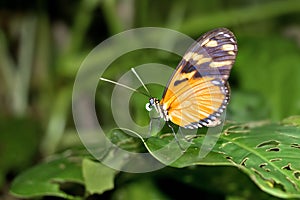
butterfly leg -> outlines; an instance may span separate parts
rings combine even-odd
[[[150,118],[149,131],[149,137],[157,134],[162,127],[161,124],[160,120],[162,119],[159,117],[152,117]]]
[[[150,119],[149,128],[148,133],[148,137],[152,136],[151,135],[152,127],[152,119]]]
[[[187,135],[182,132],[182,127],[179,127],[179,131],[182,138],[184,138],[186,142],[191,142],[192,138],[188,137],[191,135]],[[185,130],[184,128],[183,130]]]
[[[173,127],[172,127],[170,123],[167,122],[169,121],[166,122],[169,127],[172,131],[177,144],[178,144],[179,148],[184,152],[187,150],[181,146],[183,145],[181,145],[177,136],[175,132]]]

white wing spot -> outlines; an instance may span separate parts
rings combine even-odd
[[[214,80],[210,81],[215,85],[220,85],[221,84],[220,81],[216,80]]]
[[[218,44],[219,43],[215,40],[211,40],[209,41],[204,45],[207,47],[216,47]]]
[[[236,54],[232,51],[231,51],[226,52],[230,55],[234,55]]]
[[[214,116],[209,117],[213,120],[214,120],[218,119]]]
[[[204,122],[200,122],[205,126],[207,126],[209,124],[207,123],[203,121]]]
[[[187,60],[186,61],[190,60],[194,53],[192,52],[188,52],[188,53],[184,55],[183,59]]]
[[[232,63],[232,61],[228,60],[227,61],[213,62],[211,62],[209,66],[215,68],[222,67],[227,65],[231,65]]]
[[[209,40],[209,38],[208,38],[202,42],[201,45],[202,46],[206,44]]]
[[[235,43],[235,40],[232,38],[230,38],[230,41],[233,43]]]
[[[222,50],[227,51],[231,51],[235,49],[234,45],[230,44],[226,44],[222,45]]]

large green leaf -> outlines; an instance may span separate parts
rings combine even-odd
[[[82,167],[83,175],[85,181],[86,189],[90,194],[95,194],[93,193],[101,194],[105,191],[109,190],[114,188],[114,179],[117,171],[106,166],[98,162],[96,162],[86,158],[87,159],[83,159]]]
[[[68,199],[74,199],[77,197],[72,195],[68,194],[60,188],[61,184],[69,182],[76,183],[83,183],[83,180],[80,163],[78,159],[67,158],[63,157],[63,158],[56,159],[36,166],[28,170],[21,174],[13,181],[10,192],[15,196],[23,198],[29,198],[43,196],[53,196],[62,197]]]
[[[38,148],[38,143],[39,135],[38,128],[34,126],[36,126],[36,122],[26,119],[6,119],[0,118],[0,158],[1,156],[0,165],[0,188],[4,182],[8,172],[12,171],[17,172],[22,170],[23,168],[28,167],[34,158]],[[23,147],[26,145],[26,148]]]
[[[61,197],[67,199],[81,199],[84,195],[93,194],[101,194],[105,191],[112,189],[114,186],[114,179],[117,171],[107,167],[100,163],[89,159],[88,157],[82,157],[82,155],[72,156],[68,155],[66,156],[61,155],[50,161],[38,165],[20,174],[13,182],[11,189],[11,193],[15,196],[23,198],[29,198],[45,196],[52,196]],[[71,190],[72,194],[68,194]]]
[[[176,167],[184,167],[192,165],[229,165],[236,166],[250,176],[251,179],[264,191],[276,196],[284,198],[300,198],[300,128],[289,124],[295,125],[295,118],[293,118],[291,123],[285,120],[285,124],[278,124],[265,122],[245,124],[230,124],[226,127],[215,145],[206,157],[203,158],[199,157],[200,148],[204,143],[204,136],[200,136],[192,141],[188,149],[175,161],[170,163],[176,156],[180,149],[176,143],[170,141],[174,141],[171,134],[171,136],[156,138],[151,138],[145,141],[145,145],[153,156],[164,163]],[[169,152],[174,154],[164,155],[159,150],[166,149],[166,145]],[[181,141],[182,144],[186,143]]]
[[[181,146],[190,145],[186,151],[183,153],[174,139],[173,134],[165,134],[153,137],[143,141],[146,147],[152,155],[163,163],[178,168],[196,165],[201,165],[236,166],[248,175],[262,190],[279,197],[288,198],[300,198],[300,136],[299,117],[291,117],[278,124],[266,122],[242,124],[230,124],[226,125],[221,135],[215,134],[211,137],[219,136],[218,140],[215,145],[211,145],[205,146],[207,141],[203,134],[189,141],[180,140]],[[100,194],[114,187],[113,183],[116,173],[114,170],[108,168],[97,162],[86,159],[71,157],[63,156],[54,160],[39,165],[19,175],[14,181],[12,185],[11,192],[16,196],[24,198],[43,196],[56,196],[71,199],[80,197],[66,193],[61,187],[64,183],[79,183],[84,185],[88,193],[93,194],[95,193]],[[139,147],[131,145],[135,140],[127,140],[124,144],[125,135],[115,131],[114,137],[110,137],[117,145],[119,140],[123,141],[122,146],[130,147],[135,149]],[[212,148],[210,152],[203,158],[199,153],[203,147],[207,149]]]

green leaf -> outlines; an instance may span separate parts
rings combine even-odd
[[[156,158],[163,163],[167,165],[171,164],[171,166],[180,168],[193,165],[232,165],[227,159],[214,148],[205,158],[199,159],[199,150],[203,143],[204,137],[201,136],[197,138],[193,139],[193,142],[185,152],[182,152],[177,143],[170,143],[170,141],[174,139],[172,133],[170,135],[162,138],[158,138],[154,137],[149,138],[145,144],[151,154]],[[177,160],[174,162],[169,164],[172,160]],[[182,144],[182,140],[180,143]]]
[[[265,125],[256,127],[251,125],[232,127],[227,131],[228,135],[223,137],[224,142],[220,150],[227,155],[230,161],[232,161],[235,166],[239,167],[250,176],[253,181],[263,190],[278,197],[289,198],[293,198],[300,197],[300,137],[299,133],[300,129],[296,127],[284,126],[276,124],[267,124]]]
[[[83,183],[83,181],[80,164],[77,159],[67,158],[60,158],[36,166],[28,170],[21,174],[13,181],[10,192],[14,195],[18,197],[24,198],[28,198],[44,196],[55,196],[64,198],[69,199],[73,199],[76,197],[66,193],[60,189],[60,184],[69,182],[76,183]]]
[[[82,165],[83,175],[85,183],[86,189],[90,194],[92,194],[96,193],[101,194],[106,191],[114,188],[114,179],[117,171],[105,166],[102,164],[98,162],[93,161],[89,159],[84,159]]]
[[[4,181],[7,174],[12,171],[18,172],[29,166],[33,161],[37,151],[38,151],[38,145],[39,133],[36,122],[26,118],[18,119],[9,118],[9,119],[0,118],[0,158],[1,156],[0,165],[0,188]]]
[[[276,196],[283,198],[300,198],[300,192],[300,127],[284,125],[266,122],[257,122],[259,123],[238,124],[240,125],[228,124],[216,143],[206,157],[203,158],[199,157],[199,152],[202,145],[205,144],[203,135],[193,139],[188,149],[175,161],[169,164],[174,167],[184,167],[194,165],[231,165],[237,167],[250,176],[251,179],[264,191]],[[144,142],[151,154],[163,163],[167,164],[175,158],[174,154],[178,153],[180,149],[177,143],[169,142],[174,139],[170,136],[161,138],[153,137]],[[160,151],[166,149],[173,154],[163,155]],[[185,144],[186,141],[180,141],[181,144]]]
[[[293,126],[300,126],[300,116],[291,116],[287,118],[282,121],[283,124]]]
[[[148,176],[148,179],[136,180],[128,183],[122,187],[118,187],[116,191],[113,195],[113,199],[121,200],[122,199],[129,199],[133,200],[138,199],[158,199],[160,200],[171,199],[169,198],[163,194],[158,185],[152,182],[152,181]]]

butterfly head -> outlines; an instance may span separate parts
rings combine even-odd
[[[154,107],[159,104],[159,100],[157,98],[151,97],[150,96],[149,101],[146,105],[145,108],[146,106],[146,110],[150,112],[153,108]]]
[[[156,112],[160,115],[160,117],[166,121],[167,121],[171,120],[169,118],[168,111],[164,109],[162,105],[161,105],[159,100],[157,98],[151,97],[150,99],[149,97],[149,101],[146,105],[146,110],[150,112],[153,108],[154,107]]]

